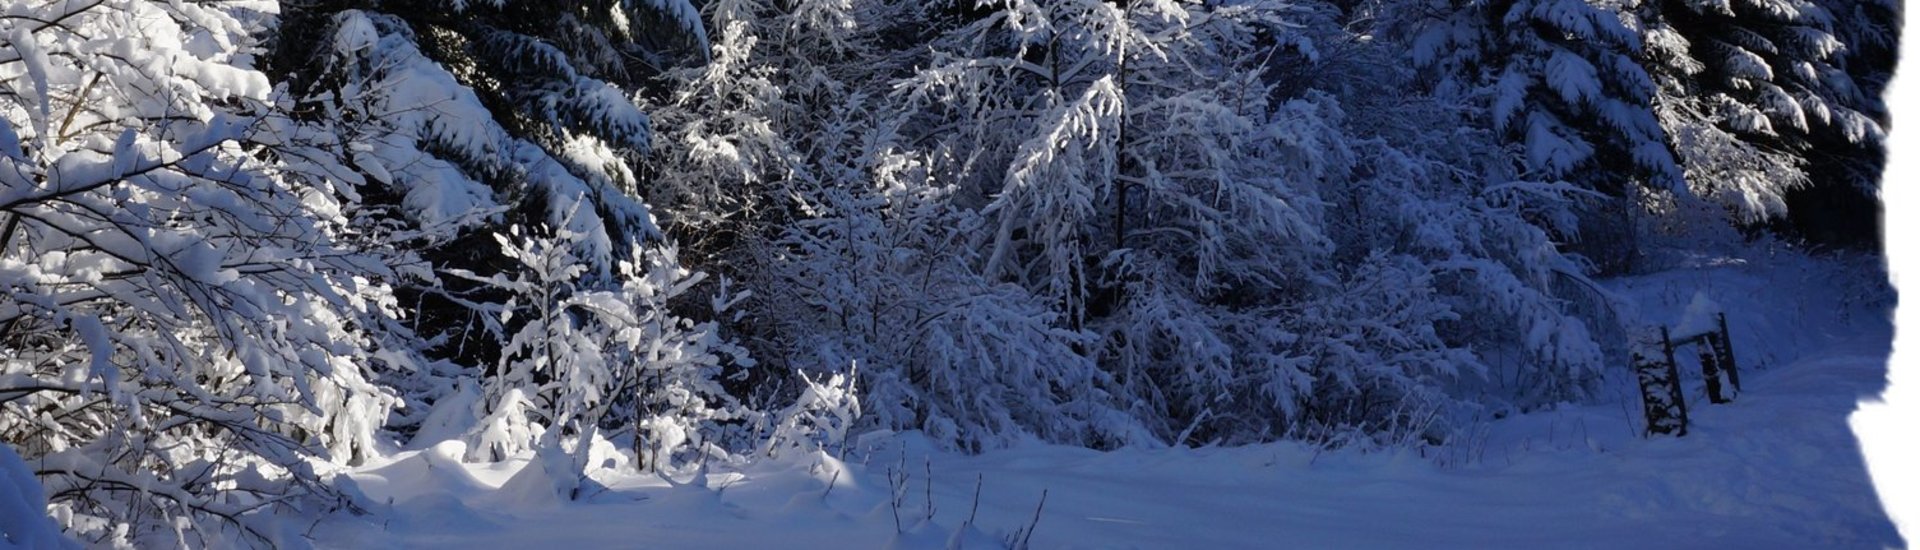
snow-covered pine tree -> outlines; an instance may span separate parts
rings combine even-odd
[[[1684,189],[1684,179],[1651,106],[1655,85],[1638,60],[1642,53],[1640,36],[1624,24],[1616,12],[1583,0],[1420,0],[1392,6],[1383,16],[1393,33],[1407,36],[1411,61],[1428,71],[1432,92],[1450,100],[1485,106],[1486,123],[1514,144],[1512,177],[1517,181],[1568,182],[1611,198],[1586,207],[1579,228],[1555,235],[1607,273],[1628,269],[1636,252],[1629,217],[1642,190],[1675,191]]]
[[[1857,142],[1841,132],[1816,132],[1808,154],[1808,171],[1812,185],[1788,195],[1789,219],[1797,234],[1814,242],[1877,249],[1882,242],[1881,180],[1887,156],[1884,133]],[[1887,129],[1889,118],[1885,96],[1898,57],[1902,3],[1888,0],[1843,1],[1834,0],[1817,3],[1833,16],[1833,33],[1845,47],[1833,63],[1851,78],[1862,101],[1849,106]]]
[[[513,278],[500,274],[478,280],[508,293],[509,298],[499,306],[498,326],[510,335],[504,339],[500,361],[481,382],[482,394],[474,412],[486,420],[474,428],[467,458],[471,460],[500,461],[542,445],[556,446],[562,429],[589,434],[598,424],[598,417],[589,417],[589,411],[599,409],[614,379],[604,358],[605,334],[596,334],[598,326],[591,317],[605,308],[582,309],[606,297],[579,286],[588,268],[572,250],[580,237],[564,225],[527,231],[516,225],[495,237],[504,254],[520,266]],[[455,270],[454,274],[475,277],[470,273]],[[541,433],[537,440],[527,436]]]
[[[402,246],[417,249],[438,268],[458,270],[467,277],[445,277],[419,270],[399,294],[420,312],[416,320],[437,367],[395,378],[413,411],[389,424],[404,435],[428,420],[428,404],[459,391],[460,365],[480,366],[488,375],[477,404],[462,396],[454,401],[480,408],[480,417],[512,427],[532,420],[571,436],[618,424],[605,411],[619,402],[626,408],[625,426],[651,421],[653,431],[677,434],[655,453],[662,459],[711,433],[714,419],[738,414],[712,380],[722,366],[750,366],[743,352],[727,351],[709,332],[717,329],[669,313],[663,302],[680,291],[626,297],[660,307],[642,314],[623,308],[623,324],[598,321],[574,327],[564,320],[584,315],[575,306],[547,303],[546,328],[580,328],[521,342],[494,317],[493,307],[523,289],[479,282],[522,270],[527,262],[504,253],[533,245],[524,232],[503,249],[492,236],[510,226],[552,227],[582,272],[545,274],[538,286],[562,284],[607,301],[641,290],[631,278],[680,270],[674,255],[657,252],[662,237],[641,197],[647,192],[633,166],[652,146],[652,121],[638,106],[652,79],[679,61],[705,58],[709,44],[698,13],[684,0],[553,3],[541,2],[335,2],[289,7],[275,53],[279,71],[302,93],[312,119],[327,123],[335,136],[332,153],[350,160],[344,178],[390,214],[379,223],[399,228]],[[521,348],[547,346],[623,351],[617,356],[582,356],[516,374]],[[538,443],[504,436],[470,450],[495,457]],[[422,426],[438,438],[447,426]],[[557,447],[558,436],[545,438],[542,448]],[[562,380],[562,390],[542,386]]]
[[[1513,407],[1525,408],[1589,396],[1608,362],[1603,351],[1617,338],[1609,297],[1593,292],[1581,262],[1560,251],[1554,236],[1577,230],[1581,204],[1593,194],[1571,185],[1515,181],[1518,165],[1501,152],[1507,136],[1486,124],[1485,105],[1460,101],[1446,89],[1433,94],[1420,84],[1432,75],[1405,63],[1411,37],[1395,34],[1378,19],[1392,4],[1302,4],[1309,44],[1271,62],[1270,75],[1298,78],[1275,88],[1300,97],[1321,89],[1337,98],[1342,143],[1357,162],[1320,180],[1319,195],[1326,204],[1323,231],[1333,243],[1332,266],[1346,287],[1316,307],[1347,312],[1316,325],[1330,344],[1394,359],[1368,359],[1349,369],[1315,369],[1319,373],[1365,373],[1363,377],[1322,378],[1314,387],[1332,391],[1335,405],[1356,386],[1369,389],[1368,402],[1395,401],[1394,407],[1353,407],[1376,414],[1357,414],[1332,424],[1399,424],[1376,432],[1402,442],[1409,436],[1444,438],[1470,414]],[[1311,429],[1326,432],[1325,421]]]
[[[334,122],[338,151],[366,184],[361,192],[389,209],[433,263],[488,274],[512,265],[491,243],[491,231],[513,225],[558,225],[565,212],[578,211],[568,229],[581,235],[579,255],[592,277],[611,278],[618,261],[635,256],[626,244],[659,239],[632,165],[651,146],[651,121],[634,103],[650,78],[674,61],[705,55],[705,27],[685,0],[570,2],[327,2],[287,6],[273,55],[274,75],[288,79],[313,118]],[[426,278],[401,290],[402,298],[417,305],[435,356],[469,364],[487,364],[497,359],[480,328],[483,316],[465,305],[489,299],[467,283]]]
[[[1658,82],[1657,110],[1684,166],[1692,194],[1726,205],[1743,223],[1786,214],[1788,192],[1811,183],[1808,161],[1815,156],[1863,156],[1861,150],[1876,147],[1885,134],[1875,116],[1882,110],[1877,97],[1869,95],[1842,62],[1849,46],[1841,40],[1834,16],[1825,5],[1812,2],[1763,0],[1656,0],[1639,6],[1650,67]],[[1824,177],[1824,185],[1854,186],[1875,179],[1844,175]],[[1866,39],[1872,27],[1852,33]]]

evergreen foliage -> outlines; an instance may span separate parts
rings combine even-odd
[[[1099,448],[1298,441],[1367,449],[1447,445],[1484,418],[1603,396],[1609,382],[1628,383],[1633,314],[1594,280],[1757,235],[1767,222],[1810,240],[1872,242],[1852,220],[1874,210],[1888,114],[1881,100],[1898,42],[1889,0],[1219,0],[588,0],[326,0],[298,2],[0,1],[0,486],[10,487],[0,518],[46,508],[66,535],[92,545],[277,546],[302,543],[273,514],[366,510],[339,471],[401,449],[433,448],[466,461],[532,460],[510,485],[580,499],[590,470],[616,464],[664,474],[784,453],[845,450],[862,431],[917,430],[948,447],[975,452],[1031,440]],[[53,533],[32,522],[0,528],[14,542]]]

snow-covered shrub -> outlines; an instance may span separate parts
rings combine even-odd
[[[600,408],[613,378],[601,349],[605,339],[589,316],[611,311],[598,301],[608,296],[575,287],[588,269],[572,252],[580,236],[563,226],[552,231],[553,235],[536,235],[515,226],[496,237],[505,255],[520,264],[519,272],[513,279],[499,273],[483,282],[508,293],[508,300],[499,306],[499,325],[512,328],[502,343],[501,359],[484,380],[482,402],[502,411],[520,410],[522,414],[507,413],[499,420],[507,433],[521,433],[529,430],[512,424],[520,420],[555,429],[582,430],[598,422],[589,412]],[[515,452],[513,441],[474,441],[468,459],[501,460],[508,457],[499,451]]]
[[[774,428],[767,440],[762,455],[774,458],[789,451],[806,452],[842,449],[861,412],[857,383],[858,366],[856,362],[844,373],[831,373],[824,381],[818,381],[804,373],[798,374],[805,386],[793,404],[773,417]]]
[[[681,314],[669,303],[689,294],[706,276],[683,267],[673,246],[649,247],[642,256],[620,265],[621,286],[613,293],[614,300],[630,309],[612,336],[612,362],[617,366],[614,399],[607,422],[625,422],[638,429],[635,444],[641,468],[658,469],[675,465],[678,461],[719,451],[745,449],[758,443],[747,439],[746,426],[758,413],[747,408],[727,385],[746,376],[758,364],[744,348],[725,335],[717,320],[697,321]],[[709,319],[725,318],[750,292],[730,290],[730,283],[723,278],[705,295]]]
[[[1097,366],[1078,350],[1093,342],[1090,334],[1058,327],[1058,317],[1031,293],[1010,284],[986,282],[969,268],[980,257],[958,246],[970,215],[941,203],[941,192],[901,185],[883,198],[858,201],[848,198],[815,207],[818,217],[798,223],[783,242],[791,252],[783,260],[784,287],[775,304],[790,308],[785,328],[798,336],[793,348],[825,362],[859,362],[863,424],[898,429],[921,429],[944,442],[971,449],[994,447],[1031,436],[1060,441],[1145,442],[1136,425],[1110,407]],[[920,164],[898,157],[900,173],[882,172],[912,178]]]
[[[342,504],[315,465],[358,462],[375,452],[374,432],[398,403],[391,391],[377,385],[378,369],[402,369],[414,362],[399,310],[389,285],[408,258],[350,223],[361,209],[357,193],[319,178],[306,126],[288,117],[291,106],[251,64],[263,15],[243,7],[145,2],[10,3],[0,29],[11,58],[0,64],[6,102],[0,106],[0,437],[35,461],[62,523],[81,539],[147,545],[271,544],[279,535],[266,521],[275,511],[324,509]]]
[[[1272,370],[1310,381],[1303,386],[1288,379],[1261,380],[1260,390],[1268,399],[1294,399],[1282,405],[1290,438],[1337,444],[1359,442],[1404,445],[1445,441],[1453,434],[1454,424],[1474,403],[1446,391],[1460,381],[1483,378],[1486,371],[1468,347],[1448,340],[1438,327],[1460,318],[1434,285],[1433,267],[1416,257],[1375,252],[1354,266],[1329,291],[1304,305],[1300,313],[1304,326],[1296,328],[1291,351],[1298,367]]]
[[[713,323],[697,323],[674,314],[667,303],[704,278],[678,266],[672,249],[649,249],[634,262],[620,261],[615,273],[618,286],[598,282],[576,253],[584,237],[562,226],[524,231],[519,225],[495,236],[505,255],[520,264],[512,273],[482,277],[458,269],[450,272],[507,293],[506,302],[488,307],[498,312],[492,327],[501,334],[501,359],[483,379],[474,414],[480,419],[467,434],[469,460],[502,460],[521,451],[558,448],[563,436],[578,437],[577,451],[584,453],[597,429],[623,426],[635,429],[637,450],[648,467],[658,467],[680,450],[703,447],[716,422],[738,420],[743,412],[719,381],[723,367],[753,365],[741,349],[720,338]],[[716,315],[731,304],[715,302]]]

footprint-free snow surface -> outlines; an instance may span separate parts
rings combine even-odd
[[[370,515],[331,517],[308,531],[321,547],[354,548],[998,548],[1026,543],[1035,548],[1870,548],[1904,545],[1876,497],[1846,418],[1860,398],[1883,387],[1891,332],[1882,314],[1810,309],[1847,298],[1828,291],[1784,300],[1775,281],[1730,266],[1615,283],[1615,289],[1641,303],[1645,318],[1680,318],[1693,295],[1706,292],[1730,311],[1746,391],[1730,404],[1708,405],[1698,387],[1688,392],[1693,425],[1687,437],[1641,437],[1637,396],[1490,420],[1467,441],[1425,451],[1379,452],[1322,451],[1291,442],[1238,448],[1089,450],[1035,444],[971,456],[939,451],[915,434],[869,434],[839,458],[816,452],[666,478],[608,470],[594,476],[607,486],[576,502],[561,502],[540,484],[508,483],[527,460],[461,465],[449,446],[396,453],[351,474],[374,509]]]

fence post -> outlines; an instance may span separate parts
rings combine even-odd
[[[1710,332],[1702,335],[1702,343],[1697,350],[1707,391],[1710,402],[1714,404],[1728,403],[1730,399],[1724,394],[1721,382],[1719,360],[1721,346],[1719,345],[1720,335]]]
[[[1667,329],[1662,326],[1656,331],[1650,329],[1641,331],[1637,336],[1631,351],[1633,367],[1641,390],[1648,433],[1685,436],[1687,427],[1687,415]]]
[[[1726,320],[1725,313],[1719,313],[1718,318],[1718,324],[1719,334],[1713,343],[1714,352],[1718,355],[1720,368],[1726,371],[1729,380],[1735,390],[1736,394],[1742,390],[1737,367],[1731,347],[1731,342]]]

